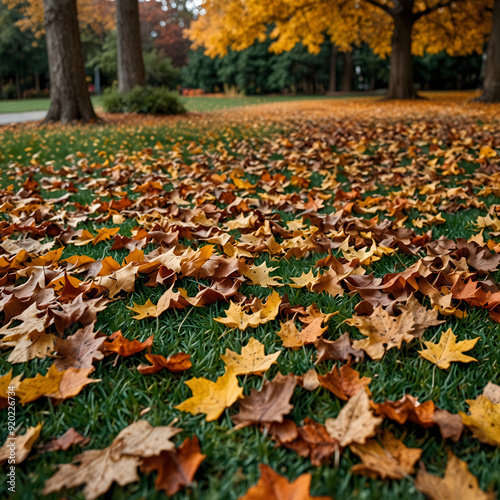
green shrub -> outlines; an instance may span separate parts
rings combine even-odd
[[[125,112],[129,112],[149,114],[178,114],[186,111],[179,99],[177,95],[171,92],[166,87],[136,87],[126,94],[121,94],[116,87],[114,87],[106,90],[103,94],[102,104],[105,111],[113,113]]]

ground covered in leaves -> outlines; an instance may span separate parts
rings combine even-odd
[[[196,114],[168,120],[125,117],[118,123],[76,128],[15,126],[1,132],[0,250],[1,324],[0,404],[2,415],[0,460],[8,467],[13,436],[16,440],[16,493],[19,498],[98,498],[162,498],[237,499],[310,499],[310,495],[337,499],[494,498],[500,487],[500,218],[500,106],[475,105],[459,95],[415,103],[389,103],[369,99],[272,104],[214,114]],[[2,497],[10,493],[5,479],[0,484]],[[15,427],[8,422],[15,408]]]

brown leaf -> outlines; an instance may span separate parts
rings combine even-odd
[[[422,454],[423,450],[414,448],[408,448],[389,431],[385,429],[382,434],[380,443],[375,439],[369,439],[363,444],[354,444],[350,445],[350,450],[361,458],[362,464],[353,466],[350,472],[366,475],[374,478],[379,477],[383,479],[389,478],[394,479],[403,479],[405,476],[413,474],[415,464]]]
[[[341,399],[346,401],[351,397],[355,395],[365,387],[367,388],[372,379],[369,377],[360,377],[359,373],[348,365],[341,366],[340,371],[336,365],[330,372],[325,375],[317,375],[321,385]]]
[[[101,335],[100,332],[94,332],[94,322],[79,330],[75,334],[64,339],[57,338],[55,342],[55,350],[59,358],[54,361],[55,366],[60,372],[71,367],[81,369],[91,367],[95,361],[104,359],[103,348],[106,337]]]
[[[334,341],[327,340],[320,338],[314,342],[317,352],[318,357],[315,363],[315,365],[327,360],[333,360],[348,361],[351,359],[355,362],[359,362],[363,360],[364,356],[364,350],[357,350],[352,348],[351,341],[347,332]]]
[[[20,464],[27,458],[34,444],[39,437],[43,424],[44,423],[39,423],[34,427],[29,427],[24,435],[18,435],[11,437],[7,437],[6,441],[0,449],[0,464],[14,457],[15,464]]]
[[[444,479],[427,473],[424,465],[420,462],[420,467],[415,480],[415,487],[433,500],[492,500],[496,497],[494,493],[486,493],[479,488],[478,481],[469,471],[466,462],[459,459],[450,451],[448,451],[448,462],[445,472]]]
[[[293,409],[293,405],[289,403],[297,383],[296,377],[292,375],[284,376],[279,374],[271,381],[265,381],[261,390],[251,389],[251,394],[243,398],[239,404],[239,413],[231,418],[237,424],[237,428],[255,424],[279,422],[283,422],[283,416],[287,414]]]
[[[155,481],[155,486],[157,490],[162,490],[169,496],[173,495],[179,491],[183,487],[191,484],[198,469],[202,461],[205,459],[206,455],[201,454],[197,436],[194,436],[191,440],[185,439],[181,446],[174,451],[162,451],[159,455],[146,458],[141,462],[141,471],[145,473],[149,473],[156,470],[158,474]]]
[[[63,434],[63,435],[58,438],[55,438],[48,442],[38,447],[38,452],[43,453],[61,450],[67,450],[72,446],[76,444],[80,444],[84,442],[85,438],[72,427]]]
[[[136,369],[143,375],[156,373],[164,368],[172,372],[179,372],[184,371],[192,367],[189,354],[182,353],[178,353],[165,358],[165,356],[148,353],[145,358],[153,365],[148,365],[140,364]]]
[[[127,357],[152,347],[154,335],[152,335],[143,342],[136,340],[129,340],[125,338],[120,330],[115,332],[105,341],[103,345],[106,352],[114,352],[123,357]]]

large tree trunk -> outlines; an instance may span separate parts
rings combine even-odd
[[[495,0],[493,11],[493,20],[492,29],[488,46],[486,64],[485,78],[483,90],[483,94],[478,99],[478,101],[485,102],[500,102],[500,0]]]
[[[118,45],[118,77],[119,91],[123,93],[131,90],[137,86],[142,86],[146,85],[146,74],[143,59],[139,19],[138,0],[116,0],[116,21]]]
[[[336,76],[337,54],[337,49],[335,44],[331,43],[330,47],[329,64],[329,78],[328,89],[327,94],[334,94],[336,91]]]
[[[50,77],[50,93],[51,103],[45,122],[60,121],[65,123],[75,120],[91,121],[98,120],[91,103],[86,81],[82,49],[78,25],[76,0],[43,0],[44,8],[44,18]]]
[[[389,99],[414,99],[418,97],[414,87],[413,74],[413,64],[411,50],[411,45],[412,29],[414,21],[412,12],[413,2],[406,2],[406,6],[400,8],[399,12],[392,15],[394,22],[394,28],[392,38],[392,49],[390,61],[390,68],[389,87],[387,97]]]
[[[345,63],[341,81],[341,92],[352,92],[352,76],[354,67],[354,63],[352,55],[352,52],[343,53]]]

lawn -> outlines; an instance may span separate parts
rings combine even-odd
[[[277,95],[273,96],[215,97],[181,97],[181,100],[188,111],[209,111],[221,109],[226,109],[243,106],[266,103],[323,99],[331,99],[331,96],[314,95],[308,96],[286,96]],[[32,111],[43,111],[49,109],[50,99],[45,99],[4,100],[0,100],[0,114],[5,113],[18,113]],[[94,107],[101,107],[101,98],[97,96],[91,97]],[[350,95],[340,94],[337,98],[344,99]]]
[[[500,384],[500,327],[499,323],[500,211],[500,107],[471,104],[459,94],[446,99],[407,103],[391,103],[366,100],[272,102],[224,113],[166,119],[124,118],[121,122],[79,127],[20,127],[0,132],[1,193],[3,249],[0,259],[2,338],[0,404],[12,375],[27,378],[47,374],[56,354],[50,342],[70,338],[84,327],[107,337],[120,330],[126,339],[144,341],[154,335],[152,354],[189,354],[192,367],[179,372],[166,369],[146,375],[136,369],[146,361],[147,350],[126,357],[101,346],[86,373],[94,382],[81,387],[73,397],[54,396],[54,387],[33,396],[34,383],[26,382],[20,397],[28,391],[35,400],[23,404],[16,398],[16,424],[19,436],[43,421],[41,432],[26,460],[16,466],[16,498],[41,498],[45,482],[81,451],[106,449],[121,430],[143,418],[154,426],[172,425],[183,430],[171,440],[177,445],[196,435],[205,456],[191,484],[180,489],[174,499],[238,499],[260,479],[259,464],[266,464],[290,481],[311,473],[311,494],[341,499],[424,499],[415,478],[420,465],[396,468],[396,479],[381,479],[380,473],[358,474],[360,442],[341,445],[328,434],[314,443],[304,438],[280,439],[280,415],[301,427],[307,417],[321,424],[332,422],[353,398],[370,394],[371,409],[366,411],[380,420],[376,434],[360,424],[356,435],[381,441],[383,429],[416,450],[428,473],[443,477],[450,451],[465,463],[484,492],[500,491],[500,435],[491,427],[488,436],[465,417],[475,400],[489,400],[491,425],[500,425],[500,405],[481,395],[488,382]],[[236,376],[245,397],[279,374],[312,377],[311,387],[295,386],[289,408],[239,429],[233,420],[241,407],[241,400],[221,409],[221,415],[208,422],[205,413],[176,408],[193,395],[185,382],[195,377],[216,381],[227,369],[221,356],[227,349],[240,353],[252,336],[264,345],[266,355],[279,352],[278,360],[263,375],[249,374]],[[429,342],[438,343],[449,327],[460,341],[477,339],[465,354],[474,358],[442,368],[420,354]],[[311,370],[322,376],[346,364],[369,380],[369,393],[346,380],[337,381],[348,394],[342,399],[320,384]],[[105,498],[165,498],[155,487],[156,473],[139,473],[139,480],[123,486],[113,484]],[[280,305],[273,315],[267,309],[254,326],[243,329],[222,323],[230,307],[256,314],[272,294],[279,294]],[[357,355],[317,361],[322,340],[335,341],[346,332]],[[38,446],[64,434],[71,426],[89,442],[43,454]],[[134,318],[149,299],[155,305],[171,289],[170,305],[156,317]],[[377,343],[379,355],[366,340],[370,328],[381,332],[397,323],[398,330]],[[191,98],[198,111],[209,110],[216,101],[230,107],[244,100]],[[407,395],[419,398],[405,419],[392,403]],[[445,438],[433,405],[443,411],[444,430],[467,424],[454,438]],[[84,498],[81,488],[64,489],[45,498]],[[100,297],[103,305],[93,326],[90,311]],[[292,331],[294,347],[284,347],[283,331]],[[313,323],[312,340],[299,335]],[[399,338],[399,347],[390,348],[390,336]],[[119,273],[127,266],[134,271],[131,278]],[[0,483],[1,497],[8,495],[6,481]],[[7,424],[0,433],[2,443],[7,437]],[[83,299],[83,308],[70,307]],[[89,482],[100,481],[89,473]]]

